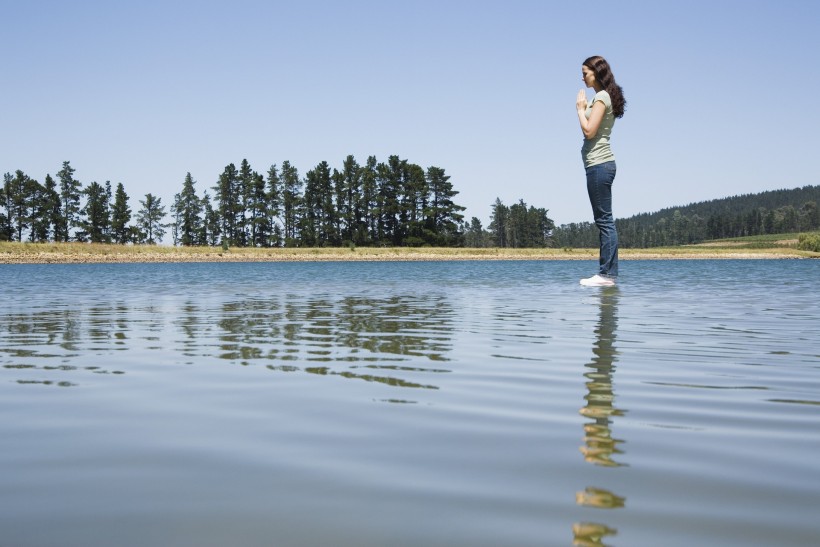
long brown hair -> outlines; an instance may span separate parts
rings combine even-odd
[[[623,90],[616,82],[609,64],[602,56],[591,56],[584,61],[583,65],[590,69],[594,74],[596,81],[607,91],[610,96],[612,103],[613,114],[617,118],[623,117],[626,106],[626,101],[623,94]]]

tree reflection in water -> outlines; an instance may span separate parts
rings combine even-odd
[[[222,304],[218,350],[219,357],[248,364],[253,360],[284,361],[288,364],[268,364],[268,369],[287,372],[300,371],[321,375],[332,375],[407,388],[439,389],[434,385],[405,378],[414,374],[445,373],[450,371],[444,368],[413,365],[399,366],[394,362],[421,361],[445,362],[452,345],[452,318],[454,311],[444,296],[394,296],[383,298],[346,297],[339,300],[320,297],[286,296],[281,299],[256,300],[248,299]],[[294,362],[309,362],[311,366],[295,366]]]
[[[0,318],[0,365],[5,369],[24,371],[19,383],[41,383],[45,385],[72,386],[77,384],[55,378],[53,372],[87,371],[99,374],[122,374],[126,372],[98,366],[117,352],[133,349],[161,352],[175,362],[181,355],[183,364],[194,365],[214,358],[246,365],[260,363],[277,372],[300,372],[377,382],[400,388],[438,389],[430,376],[451,371],[442,366],[452,349],[454,310],[444,295],[396,295],[383,298],[312,296],[285,293],[271,298],[250,297],[226,300],[187,300],[170,314],[160,306],[148,301],[135,305],[116,301],[96,302],[90,307],[47,302],[34,312],[6,314]],[[64,366],[78,359],[88,362],[80,365]],[[405,402],[400,397],[389,401]],[[168,352],[174,345],[178,351]]]
[[[586,404],[580,411],[581,415],[591,420],[584,424],[584,445],[579,448],[586,462],[602,467],[617,467],[626,465],[615,460],[613,456],[624,453],[619,447],[624,441],[612,437],[611,425],[613,417],[623,415],[623,411],[615,407],[612,380],[618,353],[616,347],[617,311],[619,292],[617,287],[602,288],[598,294],[599,320],[595,329],[596,338],[592,348],[593,356],[591,362],[585,365],[587,370],[584,374],[588,392],[585,398]],[[604,546],[603,537],[616,534],[618,530],[602,524],[585,522],[573,524],[573,545],[585,547]],[[625,499],[605,489],[594,487],[588,487],[576,494],[576,503],[581,506],[602,509],[613,509],[625,507]]]

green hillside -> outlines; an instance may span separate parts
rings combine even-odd
[[[797,233],[820,230],[820,186],[806,186],[801,188],[768,191],[756,194],[748,194],[695,203],[683,206],[666,208],[653,213],[646,213],[616,220],[621,248],[643,248],[694,244],[721,239],[792,234],[793,237],[777,237],[773,239],[797,239]],[[598,246],[598,231],[592,222],[564,224],[554,230],[552,235],[555,246],[578,248]]]

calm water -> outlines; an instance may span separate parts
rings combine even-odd
[[[559,546],[563,545],[678,546],[820,545],[820,261],[644,261],[624,263],[620,288],[584,289],[576,281],[594,270],[591,262],[515,262],[0,266],[0,546]]]

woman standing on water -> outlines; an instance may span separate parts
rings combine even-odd
[[[591,56],[582,63],[582,76],[586,87],[593,88],[596,93],[592,102],[588,104],[585,90],[581,89],[577,95],[576,106],[581,129],[585,138],[582,149],[582,155],[586,172],[587,186],[595,223],[599,231],[600,246],[599,263],[599,272],[594,276],[580,280],[581,285],[590,286],[614,286],[618,273],[618,238],[612,211],[612,186],[616,172],[615,158],[610,147],[610,136],[615,119],[623,116],[626,104],[621,87],[617,84],[607,61],[601,56]]]

